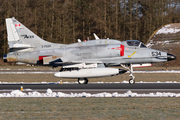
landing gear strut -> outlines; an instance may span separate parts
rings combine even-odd
[[[133,76],[133,69],[132,64],[130,64],[130,68],[125,66],[126,65],[122,65],[121,63],[121,66],[129,71],[130,71],[130,75],[128,75],[132,78],[129,80],[129,84],[134,84],[135,82],[135,76]]]
[[[88,79],[86,78],[78,78],[78,83],[81,84],[87,84],[88,83]]]

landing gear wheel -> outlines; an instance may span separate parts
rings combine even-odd
[[[79,84],[87,84],[88,83],[88,79],[86,78],[79,78],[78,81]]]
[[[134,79],[130,79],[129,82],[129,84],[134,84],[135,82],[135,80]]]

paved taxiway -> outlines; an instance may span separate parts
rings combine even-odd
[[[48,88],[52,90],[57,92],[58,91],[66,93],[71,93],[77,92],[75,93],[82,92],[96,93],[103,92],[111,92],[109,93],[116,92],[123,93],[129,90],[133,91],[134,92],[141,93],[160,92],[169,92],[180,93],[180,83],[136,83],[132,85],[131,84],[123,83],[106,83],[102,84],[98,83],[97,84],[93,83],[87,84],[58,84],[51,83],[47,84],[0,84],[0,88],[1,92],[12,90],[20,90],[22,86],[24,90],[29,91],[33,91],[46,92],[46,91]]]

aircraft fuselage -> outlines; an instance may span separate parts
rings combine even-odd
[[[4,56],[4,60],[8,62],[20,62],[32,64],[46,65],[50,65],[55,66],[57,62],[72,62],[79,61],[90,62],[94,62],[101,61],[101,62],[106,64],[107,65],[116,65],[130,63],[134,64],[137,63],[150,63],[167,61],[168,57],[168,53],[148,48],[144,46],[141,42],[134,40],[123,41],[123,42],[115,40],[109,40],[105,39],[103,40],[97,40],[87,41],[79,43],[71,44],[61,48],[46,48],[39,50],[27,50],[22,49],[22,51],[15,52],[11,52]],[[138,44],[136,45],[130,45],[130,42],[134,42]],[[97,44],[97,41],[102,43]]]

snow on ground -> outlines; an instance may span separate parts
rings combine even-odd
[[[26,70],[24,71],[33,70],[44,70],[40,68],[29,68],[17,69],[4,68],[0,68],[0,70],[5,70],[9,71],[12,70],[23,71]],[[51,68],[49,68],[49,70],[54,70]]]
[[[0,71],[0,74],[51,74],[56,72],[51,71],[53,72],[49,71]]]
[[[180,71],[178,70],[164,70],[160,71],[133,71],[133,73],[180,73]]]
[[[84,92],[80,93],[71,93],[69,94],[61,92],[54,92],[50,89],[47,89],[46,93],[32,92],[25,93],[19,90],[13,90],[12,92],[8,93],[2,93],[1,92],[0,97],[180,97],[180,93],[161,92],[152,93],[144,94],[146,93],[140,94],[138,94],[134,92],[131,92],[129,89],[126,93],[120,94],[118,92],[110,93],[105,92],[94,94]]]
[[[176,28],[171,28],[171,24],[169,25],[167,25],[163,27],[156,32],[156,34],[162,34],[175,33],[180,32],[180,29],[179,29],[175,27]]]

